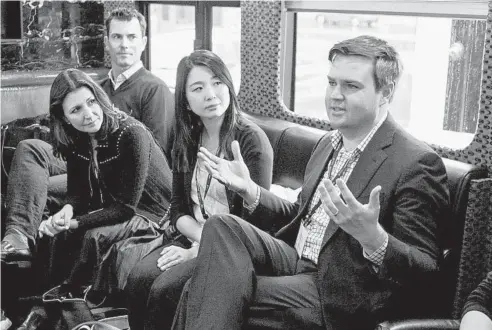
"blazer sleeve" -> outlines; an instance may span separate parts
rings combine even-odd
[[[115,189],[110,189],[116,193],[114,201],[106,207],[96,211],[78,217],[79,227],[85,229],[125,222],[135,215],[137,206],[142,195],[147,178],[149,170],[151,154],[151,148],[153,141],[148,131],[140,125],[136,125],[124,132],[119,143],[120,159],[118,159],[122,167],[120,175],[120,185]]]
[[[436,270],[439,253],[438,240],[438,223],[443,219],[449,204],[449,192],[447,186],[447,177],[444,165],[441,158],[436,154],[428,151],[416,156],[411,164],[404,169],[396,185],[393,199],[389,200],[389,214],[391,218],[392,227],[390,231],[386,253],[378,275],[392,280],[397,283],[404,279],[412,280],[412,274],[429,274]]]
[[[171,154],[174,138],[174,96],[164,82],[160,82],[152,85],[149,89],[149,91],[143,95],[142,108],[140,112],[142,116],[141,120],[151,131],[162,149],[170,165],[172,165]]]
[[[472,291],[465,303],[462,313],[462,318],[468,311],[479,311],[485,314],[492,319],[492,272],[489,272],[484,280],[480,283],[476,289]]]

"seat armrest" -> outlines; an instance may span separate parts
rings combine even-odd
[[[376,328],[376,330],[458,330],[460,325],[459,320],[445,319],[408,319],[410,320],[398,321],[386,321],[379,324]]]

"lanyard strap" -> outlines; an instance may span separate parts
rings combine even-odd
[[[205,190],[205,192],[203,197],[202,199],[200,188],[200,186],[198,182],[198,173],[199,169],[197,166],[195,180],[199,204],[202,215],[205,220],[209,217],[205,210],[204,202],[203,201],[206,197],[209,189],[210,187],[212,176],[211,174],[208,174]]]
[[[205,190],[203,197],[203,199],[201,195],[200,186],[198,182],[198,177],[199,171],[198,162],[197,160],[196,171],[195,182],[196,186],[199,203],[200,208],[202,215],[206,221],[209,217],[205,210],[204,201],[208,193],[210,186],[212,178],[212,175],[209,173],[207,178]],[[215,156],[219,157],[221,150],[220,145],[218,149]],[[200,146],[201,144],[201,135],[200,137]]]

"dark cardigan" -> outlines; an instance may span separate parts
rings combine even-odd
[[[95,177],[91,168],[91,146],[88,138],[79,141],[67,156],[67,186],[69,203],[74,207],[75,217],[79,223],[79,228],[85,229],[124,222],[131,219],[136,214],[144,215],[152,221],[157,222],[163,217],[168,208],[171,194],[171,170],[163,153],[146,127],[133,117],[120,121],[120,126],[115,132],[111,133],[105,141],[99,143],[97,155],[97,160],[99,168],[99,180]]]
[[[244,118],[241,118],[239,128],[236,130],[234,139],[238,141],[243,159],[248,168],[253,181],[265,189],[269,189],[271,184],[273,167],[273,150],[268,138],[262,129],[255,124]],[[193,212],[193,202],[191,198],[191,187],[193,172],[196,162],[196,157],[190,160],[190,167],[191,171],[185,172],[173,172],[173,193],[171,202],[170,219],[171,223],[175,226],[177,221],[181,216],[188,215],[194,217]],[[226,188],[227,197],[231,214],[242,216],[243,212],[243,199],[236,193]],[[198,150],[191,150],[192,153],[196,154]],[[268,231],[270,228],[260,228]],[[231,159],[226,155],[225,159]]]

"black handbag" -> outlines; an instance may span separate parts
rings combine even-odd
[[[103,315],[104,317],[100,319],[93,321],[89,321],[79,324],[70,330],[129,330],[130,328],[128,320],[128,312],[126,309],[118,308],[113,309],[109,308],[101,308],[101,310],[109,309],[106,311],[98,312],[98,308],[92,311],[97,315]]]
[[[121,330],[128,329],[128,330],[131,328],[123,328],[114,326],[104,321],[90,321],[79,324],[70,330]]]
[[[43,303],[51,329],[69,330],[84,322],[93,321],[95,320],[86,302],[83,298],[73,297],[63,284],[55,287],[44,293],[42,297]]]

